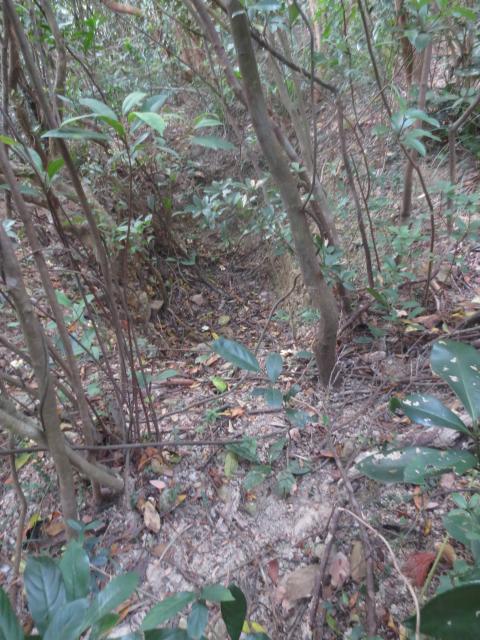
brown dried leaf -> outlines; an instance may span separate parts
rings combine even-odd
[[[351,574],[353,580],[358,584],[362,582],[366,575],[366,563],[363,545],[361,541],[357,540],[353,544],[350,556],[350,560]]]
[[[146,528],[155,533],[159,532],[161,527],[161,523],[160,516],[155,507],[150,501],[146,501],[144,507],[144,523]]]
[[[278,582],[279,570],[279,564],[277,559],[273,559],[268,562],[267,567],[267,572],[270,578],[275,586]]]
[[[309,566],[300,567],[286,576],[283,581],[285,590],[285,599],[290,602],[294,602],[301,599],[311,597],[314,588],[316,576],[318,572],[318,566],[312,565],[307,565]]]
[[[350,564],[348,559],[343,552],[337,552],[330,562],[328,571],[331,577],[331,585],[335,588],[341,588],[343,585],[350,575]]]
[[[422,587],[426,579],[430,569],[435,559],[436,555],[434,552],[418,552],[410,555],[407,559],[402,569],[403,574],[410,579],[416,587]]]

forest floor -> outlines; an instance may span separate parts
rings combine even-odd
[[[433,378],[428,362],[432,341],[445,334],[479,345],[479,326],[460,328],[466,312],[480,307],[480,255],[477,247],[465,246],[465,259],[469,262],[468,278],[455,272],[436,284],[442,308],[413,322],[400,318],[385,337],[366,342],[365,310],[343,319],[338,344],[341,383],[326,395],[320,388],[307,350],[312,338],[308,324],[299,329],[289,322],[289,307],[298,305],[303,293],[296,289],[275,308],[281,294],[273,293],[270,281],[276,262],[262,259],[262,249],[220,253],[215,260],[200,259],[201,280],[182,265],[182,313],[177,306],[168,323],[145,336],[145,370],[169,374],[150,387],[158,415],[157,439],[172,439],[172,447],[135,449],[129,456],[128,491],[124,500],[95,511],[82,493],[82,522],[97,522],[90,534],[93,564],[106,576],[133,569],[143,580],[139,600],[126,606],[119,636],[134,628],[152,604],[170,594],[215,582],[239,584],[251,605],[248,618],[264,627],[272,638],[309,639],[312,602],[322,596],[326,638],[362,638],[360,626],[372,604],[372,588],[381,639],[401,637],[401,622],[414,606],[380,536],[387,538],[398,562],[413,581],[420,581],[422,554],[432,552],[443,537],[441,518],[448,506],[447,495],[468,481],[446,473],[435,487],[424,489],[394,485],[379,485],[359,474],[354,463],[384,443],[439,444],[446,431],[420,429],[389,413],[388,400],[396,393],[431,390],[453,402],[446,388]],[[28,553],[47,552],[55,555],[64,543],[50,458],[40,453],[22,458],[21,481],[29,503]],[[240,372],[208,349],[209,342],[218,335],[237,340],[256,353],[261,363],[270,352],[280,353],[285,365],[278,383],[284,393],[293,383],[300,387],[290,406],[304,411],[308,421],[302,428],[292,425],[284,409],[273,409],[251,391],[266,383],[262,375]],[[2,527],[1,576],[8,582],[15,542],[17,507],[7,465],[3,466],[0,502]],[[340,506],[360,514],[375,531],[366,531],[347,512],[332,522],[332,508]],[[251,437],[247,454],[229,455],[227,441]],[[119,450],[100,457],[103,463],[120,470],[126,460]],[[271,464],[273,469],[257,487],[254,481],[260,464]],[[0,354],[5,372],[23,367],[4,352]],[[327,584],[320,595],[314,581],[320,567]],[[212,624],[217,638],[225,638],[220,615]],[[13,317],[2,320],[6,332],[14,332]],[[85,384],[94,384],[85,368]],[[56,246],[46,248],[54,260]]]

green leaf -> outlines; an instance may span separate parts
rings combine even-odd
[[[212,342],[212,349],[226,360],[239,368],[254,372],[260,372],[260,366],[254,354],[242,345],[234,341],[222,337]]]
[[[411,420],[423,426],[429,427],[433,426],[449,428],[466,434],[471,436],[470,431],[457,415],[455,414],[436,398],[426,394],[413,394],[402,400],[395,397],[391,399],[389,405],[391,410],[401,409]]]
[[[211,584],[213,585],[208,585],[201,590],[200,594],[199,599],[208,601],[213,602],[221,602],[234,601],[235,599],[229,589],[220,584]]]
[[[298,460],[294,460],[288,463],[287,469],[292,475],[296,476],[300,476],[305,475],[312,472],[312,468],[309,463],[305,462],[302,466]]]
[[[268,405],[276,409],[280,409],[283,405],[283,395],[280,390],[272,387],[268,387],[264,392],[263,396]]]
[[[418,152],[422,156],[426,156],[426,148],[424,144],[419,140],[413,136],[407,134],[403,139],[403,143],[408,147]]]
[[[24,635],[23,630],[19,622],[11,605],[7,595],[4,590],[0,586],[0,636],[6,640],[24,640]]]
[[[247,603],[244,595],[240,588],[233,584],[229,585],[229,589],[235,601],[230,602],[221,602],[221,613],[227,629],[228,634],[231,640],[239,640],[241,634],[247,611]]]
[[[456,5],[450,9],[451,14],[455,17],[460,17],[465,18],[470,21],[474,21],[477,19],[477,15],[475,11],[467,7],[459,5]]]
[[[206,627],[208,620],[208,609],[204,603],[196,601],[192,606],[192,608],[187,620],[187,628],[188,636],[193,640],[200,640]]]
[[[84,629],[83,626],[85,615],[90,605],[88,599],[84,598],[65,603],[62,608],[57,610],[46,630],[42,636],[43,640],[77,640]]]
[[[210,380],[217,390],[221,392],[221,393],[225,392],[228,388],[228,385],[224,379],[218,376],[212,376],[211,375]]]
[[[153,607],[145,617],[141,625],[141,629],[145,631],[151,630],[175,616],[187,606],[191,602],[195,599],[195,592],[179,592],[165,599]]]
[[[102,637],[107,634],[107,632],[114,628],[120,620],[120,615],[116,613],[108,613],[99,620],[92,626],[91,635],[92,640]],[[139,636],[141,640],[141,636]]]
[[[135,111],[131,115],[135,116],[147,124],[161,135],[162,137],[164,132],[167,125],[165,119],[160,115],[156,113],[150,112],[141,112]]]
[[[287,440],[284,436],[278,440],[271,445],[268,450],[267,455],[268,461],[271,463],[275,462],[280,456],[286,444]]]
[[[287,408],[285,412],[286,416],[290,422],[299,428],[303,428],[312,421],[312,417],[305,411],[291,408]]]
[[[383,483],[400,482],[415,484],[423,484],[426,478],[437,475],[451,469],[460,474],[476,465],[476,457],[469,453],[455,450],[445,451],[424,447],[406,447],[408,448],[393,450],[385,453],[379,452],[358,463],[357,468],[368,477]]]
[[[279,473],[277,477],[277,481],[275,489],[276,494],[281,497],[287,497],[292,491],[295,485],[295,479],[292,473],[288,469],[284,469]]]
[[[84,98],[79,100],[80,104],[90,109],[92,113],[96,114],[100,116],[104,116],[115,121],[120,120],[113,110],[104,103],[96,99],[92,98]]]
[[[224,473],[227,478],[233,477],[236,472],[238,468],[238,459],[236,454],[231,451],[227,451],[225,458],[224,467]]]
[[[154,376],[153,380],[157,382],[165,381],[166,380],[172,377],[178,376],[181,375],[179,371],[174,369],[168,369]]]
[[[208,148],[216,150],[234,150],[235,146],[230,142],[222,138],[214,136],[195,136],[190,138],[191,144],[196,144]]]
[[[405,113],[405,117],[423,121],[427,123],[436,128],[438,128],[441,126],[439,121],[435,118],[426,114],[423,110],[416,108],[409,108]]]
[[[146,93],[138,91],[134,91],[127,96],[124,100],[122,106],[122,114],[127,115],[130,110],[135,106],[141,103],[147,95]]]
[[[146,631],[144,635],[146,640],[189,640],[189,636],[186,630],[178,628],[172,629],[168,628],[166,629],[158,629],[150,630]]]
[[[40,136],[43,138],[56,138],[76,140],[99,140],[104,141],[109,139],[107,135],[94,131],[76,128],[62,128],[58,129],[50,130]]]
[[[440,640],[478,640],[479,634],[479,624],[480,582],[472,582],[444,592],[434,597],[422,608],[420,618],[420,632]],[[403,623],[410,629],[415,629],[416,616],[412,616]]]
[[[269,465],[260,465],[252,468],[245,477],[242,483],[246,491],[250,491],[263,482],[268,476],[271,473],[272,469]]]
[[[127,600],[136,588],[138,584],[139,578],[136,573],[130,572],[114,578],[109,582],[103,590],[98,593],[91,604],[84,622],[83,630],[102,619],[107,614],[111,612],[126,600]]]
[[[446,382],[461,400],[475,423],[480,417],[480,353],[473,347],[464,343],[447,340],[438,340],[433,347],[430,360],[432,370]]]
[[[77,600],[86,597],[90,591],[90,581],[89,558],[82,545],[77,540],[72,540],[68,545],[60,561],[59,566],[65,587],[68,600]]]
[[[222,124],[215,115],[208,114],[204,114],[194,119],[194,129],[197,129],[206,127],[221,126]]]
[[[11,146],[15,146],[17,143],[14,139],[10,137],[3,134],[0,134],[0,142],[2,142],[4,144]]]
[[[468,536],[469,532],[473,531],[479,527],[479,524],[473,515],[469,512],[463,509],[452,509],[443,519],[443,523],[447,532],[449,535],[463,544],[469,549],[471,540]]]
[[[257,442],[254,438],[250,437],[244,437],[241,442],[231,444],[227,445],[226,449],[236,454],[240,458],[245,459],[251,462],[259,463],[259,459],[257,453]]]
[[[40,633],[44,632],[57,610],[61,610],[66,605],[67,599],[65,586],[63,582],[61,571],[51,558],[41,556],[28,558],[24,575],[24,580],[29,611]]]
[[[267,375],[272,384],[276,382],[280,375],[282,371],[283,365],[283,359],[279,354],[275,353],[270,353],[267,358],[265,364]]]
[[[50,180],[53,178],[64,165],[64,161],[63,158],[57,158],[49,162],[49,163],[47,167],[47,173]]]

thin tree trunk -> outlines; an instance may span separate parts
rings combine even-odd
[[[273,178],[278,188],[289,219],[294,244],[305,284],[313,306],[321,313],[314,346],[315,356],[322,384],[326,385],[330,382],[335,363],[336,337],[338,322],[338,311],[336,301],[323,276],[319,265],[313,240],[297,186],[296,180],[291,173],[288,161],[274,134],[261,85],[258,69],[252,45],[246,13],[239,0],[231,0],[228,9],[233,36],[249,110],[258,140],[269,166]]]

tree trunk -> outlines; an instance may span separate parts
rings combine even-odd
[[[330,382],[336,359],[336,336],[338,325],[338,311],[336,301],[323,276],[319,265],[313,240],[294,176],[291,174],[288,161],[276,138],[268,113],[252,45],[245,11],[238,0],[231,0],[228,8],[232,31],[249,110],[254,128],[262,151],[267,161],[273,178],[278,188],[289,219],[294,244],[305,284],[313,306],[321,313],[313,348],[322,384],[326,386]]]

